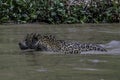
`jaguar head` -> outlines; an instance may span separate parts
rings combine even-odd
[[[35,49],[37,47],[36,43],[38,42],[38,36],[39,36],[41,35],[34,33],[30,33],[32,34],[27,34],[24,40],[19,42],[19,46],[21,50],[31,49]]]
[[[43,35],[35,33],[30,33],[32,34],[27,34],[24,40],[19,42],[19,46],[21,50],[33,49],[41,51],[45,51],[48,50],[48,46],[51,46],[51,43],[54,41],[55,37],[55,36],[49,34],[45,34]]]

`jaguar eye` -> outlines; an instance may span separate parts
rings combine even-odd
[[[27,39],[24,40],[27,41]]]

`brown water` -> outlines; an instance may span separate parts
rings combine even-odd
[[[120,31],[120,24],[85,24],[81,25],[79,24],[63,25],[65,24],[59,25],[51,25],[31,24],[25,24],[21,25],[1,25],[0,28],[0,80],[120,80],[120,63],[119,65],[120,59]],[[58,39],[69,40],[74,40],[84,42],[100,43],[103,47],[107,48],[108,52],[107,53],[93,52],[86,52],[81,54],[75,55],[67,55],[49,52],[28,52],[22,51],[19,49],[18,42],[23,39],[26,34],[32,32],[45,33],[49,33],[55,35]]]

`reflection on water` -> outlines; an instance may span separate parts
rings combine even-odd
[[[26,52],[21,54],[24,55],[27,62],[31,62],[30,63],[26,65],[30,66],[40,66],[40,61],[39,60],[40,56],[41,56],[43,55],[39,53],[39,55],[33,52]]]

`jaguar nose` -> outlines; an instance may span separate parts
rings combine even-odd
[[[18,43],[20,49],[23,50],[28,49],[27,45],[25,43],[21,42]]]

